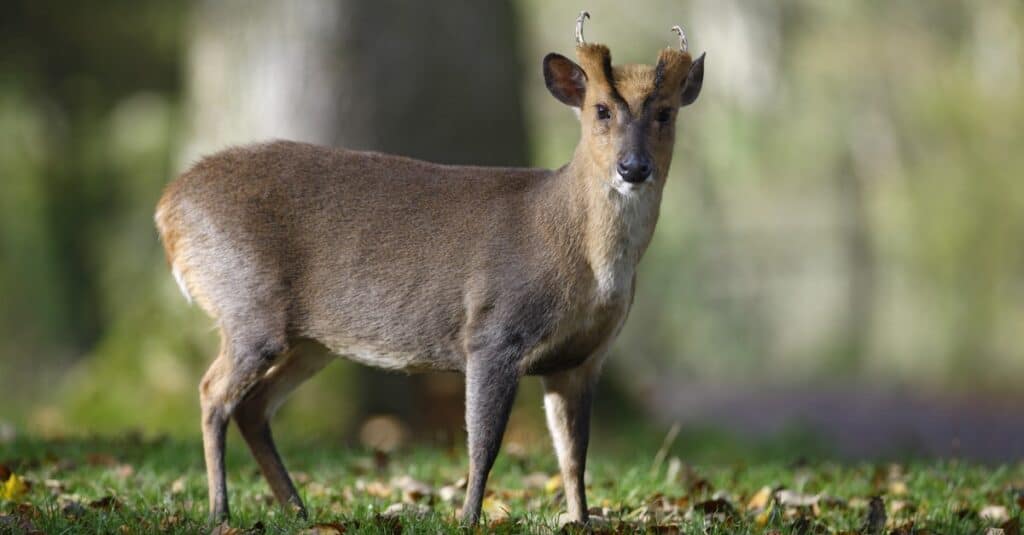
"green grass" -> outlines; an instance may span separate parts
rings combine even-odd
[[[876,463],[797,462],[742,454],[743,447],[723,445],[703,453],[684,453],[687,463],[666,461],[657,471],[652,469],[653,451],[639,451],[623,454],[596,452],[590,459],[588,494],[591,507],[603,508],[609,523],[598,525],[598,532],[703,533],[856,533],[865,522],[869,497],[882,495],[891,521],[884,532],[914,526],[904,533],[982,533],[992,525],[1014,530],[1013,520],[1021,518],[1020,497],[1024,482],[1024,465],[987,466],[955,461],[911,461],[904,464]],[[116,439],[20,440],[0,446],[0,463],[29,482],[30,490],[0,503],[0,532],[20,532],[31,527],[45,533],[206,533],[206,487],[199,442],[170,439],[144,440],[128,436]],[[249,532],[298,532],[320,523],[333,523],[351,533],[432,533],[460,531],[452,519],[462,494],[447,502],[436,493],[461,478],[465,470],[465,452],[425,448],[403,451],[386,458],[334,444],[294,445],[284,448],[284,456],[297,481],[312,517],[302,522],[275,505],[249,454],[235,441],[228,454],[231,525]],[[558,531],[557,515],[562,507],[560,490],[535,474],[555,474],[556,462],[543,444],[533,454],[502,455],[491,476],[489,504],[495,512],[503,503],[512,513],[506,520],[487,519],[487,532],[513,533]],[[428,485],[435,494],[420,499],[430,510],[424,518],[408,513],[389,520],[380,514],[390,505],[402,501],[402,491],[392,481],[406,475]],[[765,486],[823,497],[816,507],[772,506],[767,513],[746,508],[750,498]],[[979,516],[984,507],[1003,506],[1011,519],[990,520]],[[737,510],[734,514],[714,513],[715,498],[724,498]],[[748,451],[775,451],[771,447],[747,446]],[[735,454],[731,460],[723,459],[722,451]]]

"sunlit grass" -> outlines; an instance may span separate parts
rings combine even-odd
[[[955,461],[910,461],[904,464],[765,460],[752,463],[739,457],[729,461],[703,454],[683,462],[672,453],[657,468],[651,456],[639,451],[632,455],[595,454],[591,459],[588,483],[589,504],[600,520],[594,527],[608,532],[737,533],[855,533],[865,525],[870,497],[883,496],[889,519],[884,533],[905,528],[907,533],[979,533],[991,526],[1014,527],[1013,521],[1020,518],[1024,465],[987,466]],[[0,463],[29,482],[29,489],[2,502],[1,532],[32,527],[44,533],[191,533],[208,531],[205,476],[199,441],[120,439],[18,440],[0,447]],[[458,484],[465,474],[465,452],[428,448],[409,449],[387,456],[334,444],[287,445],[283,451],[311,514],[306,522],[278,507],[245,449],[236,443],[228,455],[232,526],[250,532],[297,532],[320,524],[322,531],[343,526],[347,533],[430,533],[459,531],[454,518],[462,497]],[[540,448],[535,454],[503,454],[492,473],[485,510],[487,531],[511,533],[557,531],[563,502],[553,456]],[[764,488],[789,490],[798,499],[814,501],[814,505],[784,504],[757,508],[754,497]],[[403,500],[417,505],[393,517],[382,513]],[[403,475],[425,485],[427,493],[408,492]],[[725,501],[734,512],[718,512]],[[411,509],[422,505],[422,516]]]

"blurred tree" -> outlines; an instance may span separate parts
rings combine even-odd
[[[65,370],[90,351],[115,321],[114,296],[104,287],[109,265],[147,258],[145,246],[128,259],[111,257],[109,246],[139,208],[138,190],[123,185],[146,180],[121,167],[111,153],[108,118],[122,100],[141,93],[175,92],[179,82],[177,66],[181,51],[177,33],[183,7],[158,0],[143,0],[124,10],[122,3],[106,0],[88,4],[13,0],[4,4],[4,16],[0,18],[0,129],[6,142],[0,152],[3,192],[0,199],[0,353],[13,357],[0,359],[0,375],[7,377],[5,405],[19,407],[28,393],[52,380],[55,370]],[[166,173],[167,135],[147,170],[154,172],[152,179]]]

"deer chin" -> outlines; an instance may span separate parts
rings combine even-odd
[[[647,189],[647,185],[653,180],[649,177],[640,182],[627,182],[618,171],[613,171],[608,186],[624,197],[634,197],[639,195],[643,190]]]

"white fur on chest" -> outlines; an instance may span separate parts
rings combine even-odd
[[[609,209],[607,216],[612,220],[604,222],[602,226],[607,229],[591,261],[596,281],[599,300],[605,302],[627,296],[631,293],[636,267],[640,255],[650,238],[655,222],[657,197],[646,184],[635,188],[614,175],[606,191]]]

